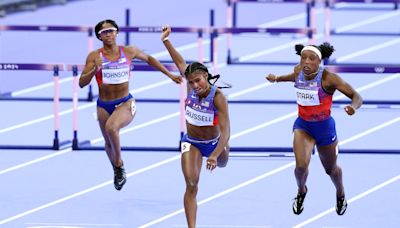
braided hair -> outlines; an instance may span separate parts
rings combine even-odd
[[[323,59],[328,58],[331,56],[335,49],[334,48],[330,43],[326,42],[325,42],[318,46],[314,45],[309,45],[318,49],[321,53],[321,58]],[[302,44],[296,44],[295,47],[296,53],[297,55],[301,55],[301,52],[305,46]]]
[[[192,63],[188,65],[184,73],[185,77],[186,77],[195,72],[203,72],[207,73],[207,81],[208,81],[210,85],[215,85],[218,80],[220,77],[220,75],[218,74],[213,76],[213,75],[209,73],[208,69],[206,66],[199,62],[192,62]],[[229,88],[233,87],[229,84],[224,82],[221,82],[225,85],[221,86],[216,86],[219,88]]]

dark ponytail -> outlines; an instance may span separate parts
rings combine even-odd
[[[220,76],[219,74],[218,74],[214,76],[213,75],[209,73],[208,68],[201,63],[197,62],[192,62],[192,63],[188,65],[184,73],[185,77],[197,71],[201,71],[207,73],[207,79],[210,85],[213,85],[218,87],[219,88],[230,88],[233,86],[229,84],[228,83],[222,82],[225,85],[219,86],[215,85],[218,80],[219,80]]]
[[[318,47],[320,50],[322,55],[322,59],[329,58],[335,50],[333,46],[329,43],[328,42],[324,42],[324,43],[318,46]]]

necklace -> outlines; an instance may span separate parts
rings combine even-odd
[[[305,78],[308,80],[312,80],[318,73],[320,69],[319,66],[317,70],[318,71],[308,74],[306,74],[304,73]]]

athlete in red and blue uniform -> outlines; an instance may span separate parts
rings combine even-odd
[[[144,61],[153,67],[161,71],[176,83],[181,83],[182,79],[181,76],[174,76],[156,59],[151,56],[146,54],[136,47],[132,46],[118,46],[116,43],[116,38],[118,34],[119,28],[115,21],[107,19],[100,22],[95,26],[95,35],[103,43],[103,47],[88,54],[85,65],[79,80],[79,84],[81,88],[89,84],[95,75],[99,90],[99,97],[97,101],[97,115],[101,131],[105,141],[105,149],[114,170],[114,185],[117,190],[121,190],[126,181],[126,176],[125,171],[121,157],[121,150],[119,133],[120,129],[128,125],[134,118],[136,111],[135,101],[129,91],[129,84],[131,65],[131,61],[136,58]]]
[[[344,110],[349,115],[353,115],[362,104],[362,99],[359,93],[356,91],[346,82],[336,74],[325,69],[321,65],[321,60],[330,57],[335,49],[328,42],[318,46],[311,45],[307,46],[301,45],[295,45],[296,53],[301,56],[300,64],[295,67],[293,72],[287,75],[277,76],[273,74],[269,74],[266,79],[271,82],[283,82],[287,81],[294,82],[298,107],[298,117],[295,122],[293,128],[294,139],[293,142],[293,148],[296,160],[295,175],[298,187],[298,192],[293,203],[293,213],[300,214],[304,208],[303,204],[307,192],[306,179],[307,181],[309,163],[314,146],[317,146],[319,156],[326,172],[330,177],[336,188],[336,211],[338,215],[343,215],[347,208],[347,203],[343,184],[342,169],[337,165],[338,143],[338,138],[336,134],[335,121],[331,116],[332,96],[337,89],[339,91],[351,99],[351,104],[345,106]]]
[[[119,52],[120,56],[114,61],[107,58],[105,55],[104,49],[100,47],[100,57],[103,63],[101,69],[97,71],[95,75],[98,86],[102,87],[103,83],[113,85],[125,83],[129,81],[130,77],[132,60],[126,57],[123,46],[119,46]],[[110,116],[114,111],[120,104],[124,103],[129,100],[133,99],[133,97],[129,92],[128,95],[119,99],[108,101],[103,100],[99,97],[97,101],[97,106],[107,111]],[[132,107],[133,115],[135,110],[134,107],[135,103],[133,100]]]

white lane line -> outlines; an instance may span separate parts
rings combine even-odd
[[[280,45],[251,54],[240,57],[238,59],[239,62],[243,62],[259,57],[283,50],[288,48],[292,48],[295,44],[308,42],[309,38],[301,38],[303,39],[298,39],[288,43]],[[400,14],[400,12],[393,12],[395,13],[390,13],[373,17],[369,19],[365,20],[342,27],[337,28],[336,30],[342,32],[357,28],[363,26],[383,20],[388,19],[392,17]],[[389,43],[385,45],[382,44],[374,46],[365,50],[360,51],[358,55],[354,55],[354,57],[349,56],[347,60],[351,58],[357,57],[361,55],[367,54],[374,51],[396,44],[398,39],[396,39],[385,43]],[[323,33],[319,33],[314,36],[316,40],[320,39],[324,37]],[[318,9],[317,14],[319,14],[322,12]],[[300,14],[296,16],[301,17]],[[343,59],[339,61],[344,61]]]
[[[46,83],[35,86],[25,89],[17,91],[11,93],[11,96],[15,97],[21,95],[32,92],[36,91],[50,87],[54,87],[54,83],[53,82],[49,82],[47,83]],[[72,76],[70,77],[61,79],[60,81],[59,79],[59,84],[61,84],[67,82],[72,81],[73,77]]]
[[[22,168],[36,163],[47,160],[54,157],[65,154],[72,151],[72,148],[68,148],[58,152],[52,152],[51,154],[32,160],[12,167],[2,170],[0,170],[0,175],[3,174]],[[120,135],[140,129],[146,127],[153,125],[172,118],[180,115],[179,111],[171,114],[143,123],[130,128],[125,129],[120,132]],[[103,141],[105,140],[101,137],[89,141],[93,144],[99,142]]]
[[[240,62],[244,62],[250,60],[266,55],[274,53],[279,51],[284,50],[288,48],[293,48],[294,46],[295,45],[299,43],[304,43],[308,42],[309,39],[307,38],[300,38],[302,39],[297,39],[293,41],[283,44],[270,48],[266,49],[262,51],[256,52],[252,54],[246,55],[243,56],[238,58],[239,63]],[[318,34],[314,36],[317,38],[315,39],[319,39],[323,37],[323,35],[322,34]]]
[[[70,195],[51,202],[35,208],[16,215],[2,220],[0,221],[0,225],[2,225],[12,221],[28,215],[44,209],[55,205],[88,193],[106,186],[109,185],[113,184],[113,180],[110,180],[86,189],[84,190]],[[128,174],[127,173],[127,177],[131,177],[152,169],[156,168],[163,165],[178,159],[180,158],[180,156],[176,156],[156,163],[135,171]]]
[[[241,183],[224,191],[223,191],[205,199],[198,202],[198,206],[199,206],[213,200],[230,193],[234,191],[247,186],[265,178],[273,175],[277,173],[285,170],[291,167],[295,164],[295,162],[291,162],[278,168],[271,171],[265,173],[249,180]],[[159,223],[163,221],[179,214],[184,213],[184,208],[175,211],[162,217],[140,226],[137,228],[146,228]]]
[[[254,183],[260,180],[273,175],[277,173],[285,170],[295,165],[295,162],[291,162],[278,168],[246,181],[239,184],[226,190],[216,194],[198,202],[199,206],[210,201],[232,192],[236,190],[246,186]],[[339,143],[340,146],[344,145],[374,132],[383,127],[378,127],[381,126],[389,126],[389,123],[392,124],[400,120],[400,117],[395,119],[396,121],[391,120],[386,122],[376,127],[372,128],[373,130],[368,130],[366,135],[365,132],[363,132],[356,135]],[[146,228],[159,223],[172,217],[184,212],[184,208],[175,211],[160,218],[151,221],[143,225],[139,226],[139,228]],[[241,136],[241,132],[235,135],[237,137]]]
[[[175,112],[157,119],[155,119],[151,121],[128,128],[122,129],[120,132],[121,135],[136,130],[156,124],[172,118],[180,116],[180,112]],[[89,141],[92,144],[98,143],[104,141],[104,138],[102,137],[98,137],[98,138]]]
[[[52,150],[51,154],[45,156],[23,163],[17,165],[3,170],[0,170],[0,175],[2,174],[16,170],[42,161],[61,155],[62,155],[71,151],[73,149],[69,148],[68,148],[57,152],[53,152]]]
[[[378,50],[392,46],[400,43],[400,38],[397,38],[374,46],[355,52],[354,52],[350,54],[336,59],[336,62],[340,63],[341,62],[347,61],[347,60],[355,58]]]
[[[110,227],[123,226],[123,224],[107,223],[102,224],[100,223],[49,223],[31,222],[27,222],[29,223],[25,223],[25,225],[29,225],[29,228],[34,228],[55,227],[68,227],[68,228],[72,226],[74,227],[78,226],[79,227],[98,226],[103,227]],[[27,226],[26,228],[28,228]]]
[[[234,93],[228,95],[228,99],[234,98],[240,96],[242,96],[246,94],[251,93],[257,90],[265,88],[270,86],[274,84],[270,83],[263,83],[258,85],[257,85]]]
[[[212,225],[207,225],[203,224],[205,225],[196,225],[196,227],[213,228],[217,228],[215,227],[222,228],[270,228],[273,226],[257,225],[222,225],[218,224]],[[173,225],[173,227],[187,227],[187,225]]]
[[[398,175],[388,180],[365,191],[355,196],[348,200],[348,204],[350,204],[374,192],[383,188],[384,187],[397,181],[400,180],[400,175]],[[298,228],[303,227],[310,223],[315,221],[335,211],[335,207],[333,207],[299,224],[294,226],[293,228]]]
[[[375,127],[369,129],[364,132],[352,137],[347,139],[347,140],[342,141],[343,143],[347,143],[347,141],[353,141],[360,138],[372,133],[386,127],[398,122],[400,122],[400,117],[398,117]]]
[[[345,26],[335,29],[336,34],[337,33],[344,32],[354,29],[370,24],[385,20],[389,19],[396,16],[400,15],[400,11],[395,11],[373,17],[370,18],[365,20]]]

